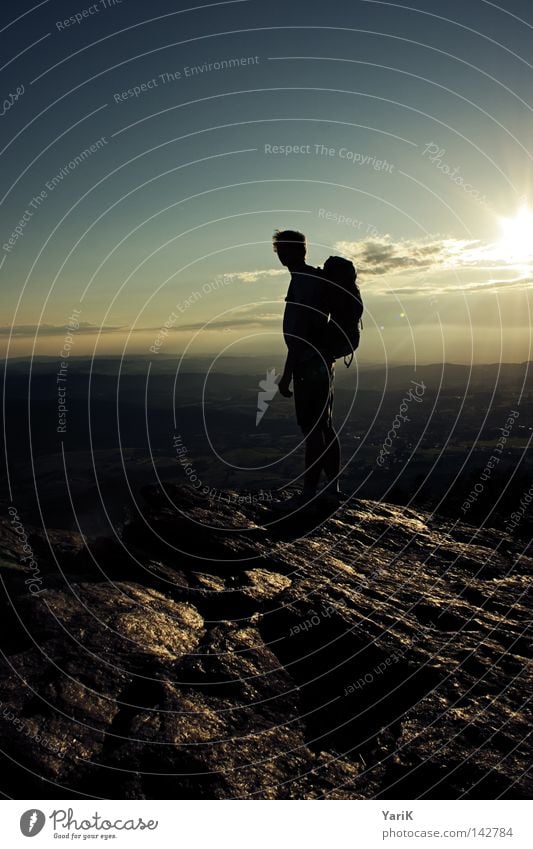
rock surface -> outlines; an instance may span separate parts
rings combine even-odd
[[[145,489],[143,509],[112,538],[84,539],[80,534],[24,528],[41,579],[30,592],[27,552],[8,517],[0,526],[0,565],[3,581],[2,613],[6,634],[1,679],[0,745],[4,762],[2,791],[13,798],[356,798],[528,798],[528,617],[527,578],[533,564],[519,543],[497,531],[474,529],[402,507],[365,501],[347,502],[332,515],[319,512],[303,518],[274,516],[265,504],[242,504],[227,496],[210,502],[186,488]]]

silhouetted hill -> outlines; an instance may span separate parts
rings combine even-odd
[[[45,532],[4,519],[0,526],[0,546],[5,634],[0,745],[6,756],[1,791],[14,798],[487,798],[528,796],[526,690],[527,575],[533,563],[522,545],[497,530],[477,530],[412,509],[364,500],[345,503],[333,516],[322,510],[303,518],[281,518],[256,496],[249,504],[226,490],[211,500],[187,488],[145,488],[139,510],[113,537],[88,538],[62,530]]]

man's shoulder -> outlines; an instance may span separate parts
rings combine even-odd
[[[315,279],[322,279],[322,272],[320,268],[311,266],[306,264],[306,265],[291,273],[291,280],[296,280],[307,281]]]
[[[321,269],[306,265],[304,268],[292,273],[290,284],[290,290],[295,299],[299,301],[301,297],[313,297],[313,294],[321,287],[323,280]]]

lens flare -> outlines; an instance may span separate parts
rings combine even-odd
[[[522,206],[515,216],[510,218],[500,218],[500,224],[502,232],[498,245],[505,253],[508,258],[514,260],[525,260],[533,257],[533,212],[526,206]]]

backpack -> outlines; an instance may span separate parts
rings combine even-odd
[[[339,256],[330,256],[324,264],[321,275],[327,284],[326,306],[330,316],[326,329],[326,339],[325,350],[332,358],[337,359],[343,357],[346,367],[350,366],[353,359],[354,351],[359,347],[361,319],[363,311],[363,305],[360,291],[356,282],[357,274],[356,268],[352,262]]]

